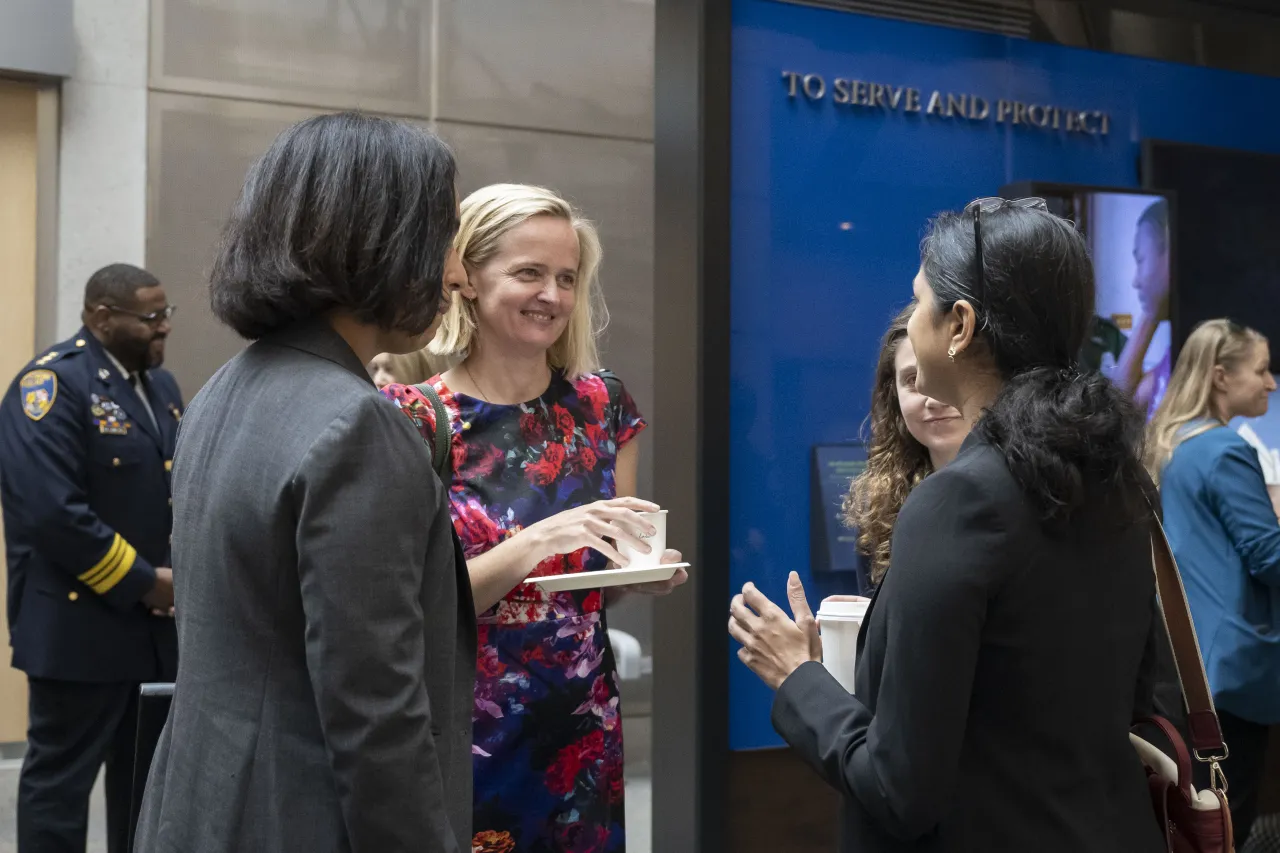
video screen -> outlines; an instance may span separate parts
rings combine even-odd
[[[1095,267],[1096,303],[1094,323],[1080,359],[1085,367],[1099,370],[1129,392],[1150,420],[1165,393],[1173,367],[1172,330],[1170,319],[1170,212],[1168,200],[1162,195],[1106,191],[1073,191],[1069,187],[1053,193],[1040,192],[1052,211],[1074,222],[1088,241]]]

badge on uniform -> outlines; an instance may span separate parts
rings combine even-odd
[[[180,422],[182,417],[182,412],[176,405],[170,404],[170,411],[176,422]]]
[[[20,389],[24,412],[32,421],[40,421],[53,407],[57,394],[57,375],[49,370],[38,369],[29,372],[20,379]]]
[[[91,397],[91,404],[90,409],[93,425],[97,427],[102,435],[127,436],[133,424],[126,419],[126,414],[117,403],[109,398],[93,393]]]

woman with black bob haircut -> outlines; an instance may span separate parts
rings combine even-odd
[[[894,530],[889,567],[861,630],[853,696],[818,663],[822,649],[798,577],[792,574],[788,590],[794,621],[749,583],[732,604],[730,631],[744,646],[738,656],[777,691],[772,722],[785,740],[844,796],[842,851],[1036,851],[1040,853],[1156,853],[1165,849],[1141,764],[1127,736],[1133,719],[1155,711],[1154,686],[1168,643],[1156,614],[1145,476],[1140,460],[1143,419],[1129,398],[1099,374],[1081,372],[1076,363],[1094,306],[1094,275],[1085,243],[1071,224],[1049,213],[1040,201],[987,199],[934,219],[923,243],[908,334],[917,358],[917,391],[958,409],[973,428],[954,461],[921,482],[909,495]]]
[[[353,112],[316,117],[287,129],[252,168],[226,228],[211,274],[212,309],[217,317],[244,338],[254,341],[297,322],[341,310],[360,322],[414,338],[421,338],[438,313],[445,260],[458,225],[455,161],[447,146],[430,132],[404,123]]]
[[[252,343],[215,374],[185,412],[173,467],[172,553],[180,659],[172,706],[151,767],[134,850],[221,853],[246,850],[304,850],[319,853],[450,853],[471,849],[471,713],[476,653],[476,621],[465,565],[428,449],[408,421],[379,394],[364,366],[381,352],[407,353],[424,346],[448,300],[442,297],[442,273],[458,223],[453,155],[435,135],[403,123],[349,113],[312,118],[284,131],[249,172],[224,234],[210,286],[215,314]]]

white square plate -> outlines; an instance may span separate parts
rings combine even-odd
[[[670,579],[679,568],[687,568],[691,565],[687,561],[644,568],[627,568],[544,576],[528,579],[523,583],[539,585],[546,592],[555,592],[588,589],[662,581]]]

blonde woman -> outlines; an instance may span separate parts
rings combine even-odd
[[[600,368],[596,339],[606,316],[597,278],[601,252],[595,228],[556,193],[537,187],[503,184],[480,189],[463,201],[456,247],[468,277],[430,347],[435,354],[459,363],[431,382],[450,419],[437,425],[433,407],[416,388],[390,384],[383,393],[400,405],[430,443],[440,427],[453,437],[449,494],[456,530],[462,539],[480,622],[474,717],[475,849],[487,853],[554,850],[624,851],[623,750],[616,665],[607,638],[604,606],[610,598],[600,588],[551,594],[524,582],[528,576],[596,571],[624,561],[616,546],[622,541],[647,552],[642,540],[653,528],[637,513],[658,508],[634,497],[643,418],[620,380]],[[662,595],[687,579],[682,569],[671,581],[635,590]],[[664,562],[678,562],[679,552],[668,551]]]
[[[1242,849],[1255,816],[1269,727],[1280,722],[1280,614],[1272,602],[1280,602],[1280,530],[1255,449],[1227,425],[1235,416],[1256,417],[1265,414],[1276,384],[1271,374],[1268,341],[1255,331],[1222,318],[1201,323],[1190,335],[1179,356],[1165,396],[1148,429],[1147,465],[1160,484],[1165,526],[1180,567],[1230,757],[1222,764],[1231,785],[1230,801],[1238,842]]]

